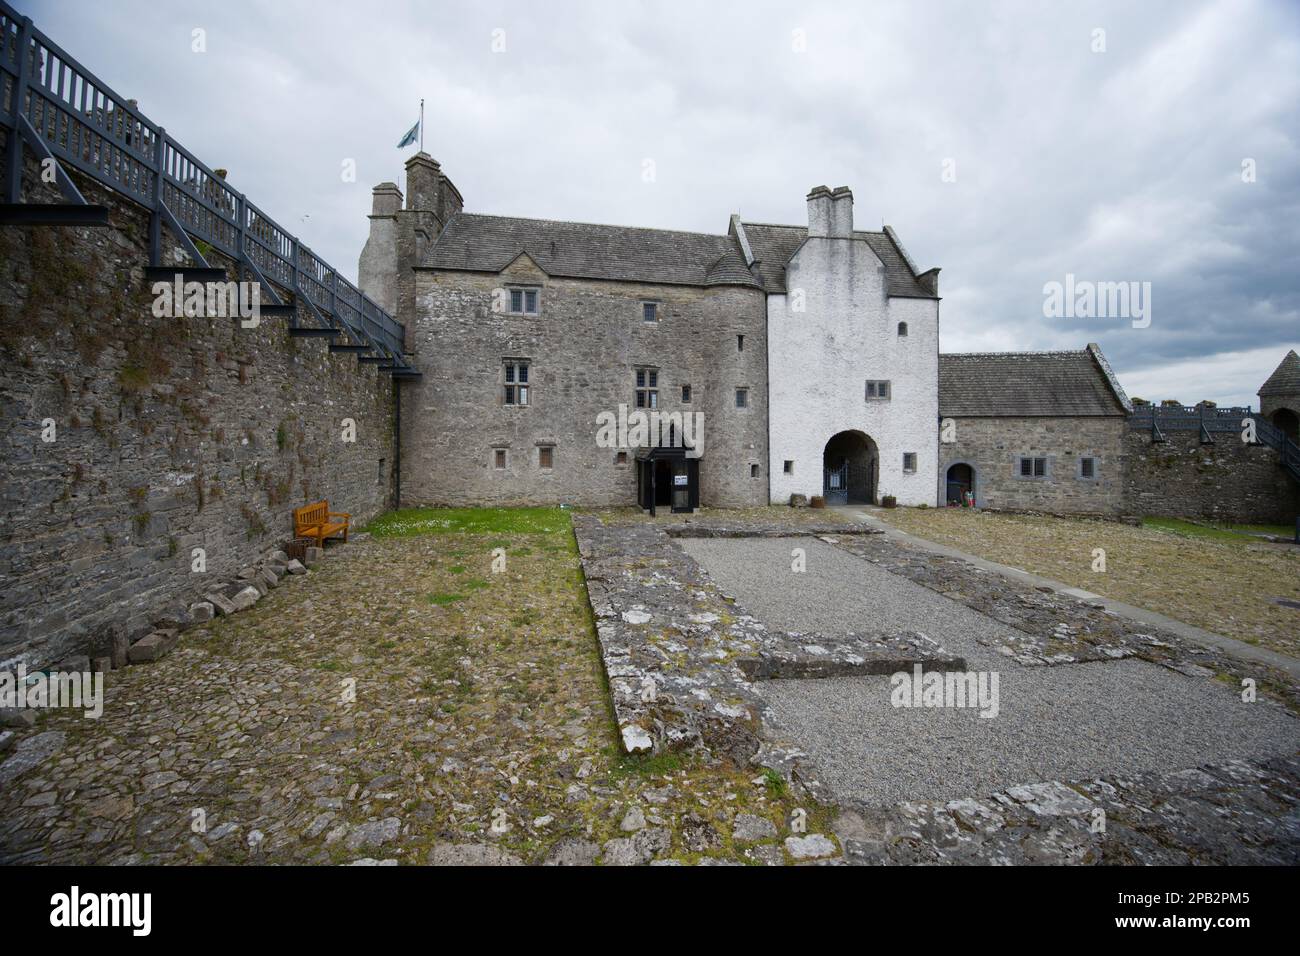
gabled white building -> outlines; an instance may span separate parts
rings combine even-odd
[[[938,321],[937,268],[920,274],[889,227],[878,233],[853,229],[853,194],[844,186],[832,191],[821,185],[808,193],[808,227],[745,223],[733,218],[732,229],[752,267],[760,273],[767,293],[770,502],[788,503],[791,494],[824,495],[829,503],[876,502],[889,495],[906,505],[937,504],[938,436]]]

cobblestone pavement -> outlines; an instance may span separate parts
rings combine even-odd
[[[806,845],[793,820],[810,834],[830,833],[827,813],[760,768],[692,754],[628,757],[618,747],[568,520],[560,533],[449,533],[362,540],[329,550],[317,570],[280,585],[250,609],[185,631],[175,651],[157,662],[110,672],[101,720],[49,711],[35,727],[19,727],[0,769],[0,861],[11,863],[601,863],[694,862],[785,863],[840,854],[833,837]],[[507,570],[491,573],[492,549],[507,548]]]

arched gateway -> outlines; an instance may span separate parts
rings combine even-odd
[[[828,504],[874,503],[878,473],[878,450],[874,441],[862,431],[847,430],[835,434],[826,444],[823,454],[824,479],[823,494]]]

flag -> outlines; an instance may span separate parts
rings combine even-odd
[[[420,124],[418,120],[417,123],[405,134],[397,145],[397,148],[403,148],[416,142]]]

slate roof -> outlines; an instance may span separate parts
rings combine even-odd
[[[460,213],[451,219],[429,251],[424,263],[425,267],[498,273],[524,251],[551,276],[688,285],[739,285],[759,288],[759,282],[747,267],[735,240],[731,236],[631,227]]]
[[[1260,388],[1257,394],[1261,396],[1273,394],[1293,394],[1300,393],[1300,357],[1295,350],[1290,350],[1276,369]]]
[[[807,227],[758,223],[742,223],[765,287],[769,293],[785,293],[785,267],[807,237]],[[855,231],[854,237],[865,240],[884,265],[889,295],[928,298],[937,298],[917,281],[903,254],[885,232]]]
[[[1125,416],[1126,410],[1107,374],[1089,350],[1075,351],[1004,353],[952,353],[939,355],[939,409],[942,417]]]

